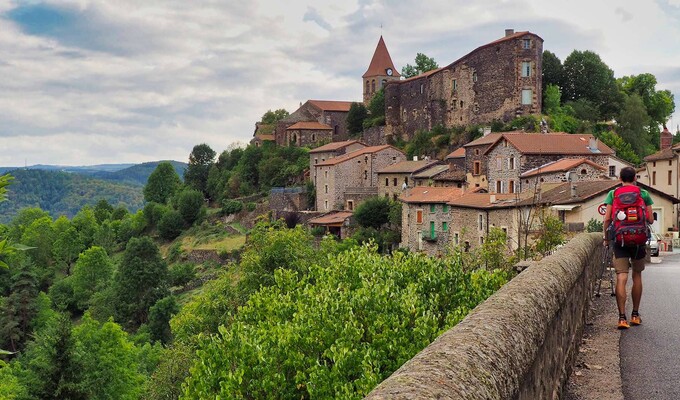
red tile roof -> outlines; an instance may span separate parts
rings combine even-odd
[[[445,159],[458,158],[464,158],[466,154],[465,153],[465,148],[463,147],[459,147],[459,148],[455,150],[451,153],[448,155],[447,155]]]
[[[413,173],[421,170],[430,166],[438,164],[440,162],[437,160],[420,160],[418,161],[402,161],[395,164],[390,165],[378,171],[378,174],[385,173]]]
[[[353,213],[348,211],[341,211],[339,212],[335,212],[311,219],[307,222],[310,224],[317,225],[332,225],[339,226],[343,224],[345,220],[353,215]]]
[[[390,148],[394,149],[400,152],[401,151],[389,145],[382,145],[380,146],[374,146],[368,147],[361,149],[336,157],[330,159],[319,163],[315,165],[316,167],[323,166],[329,166],[336,165],[342,162],[367,154],[377,153],[378,152]]]
[[[505,208],[514,206],[519,198],[525,194],[503,194],[481,193],[471,193],[469,192],[447,203],[454,207],[471,208],[483,209],[488,208]]]
[[[256,133],[255,138],[260,140],[263,141],[273,141],[275,140],[275,136],[272,134],[257,134]]]
[[[464,194],[464,189],[460,188],[444,187],[433,187],[419,186],[406,190],[398,199],[406,203],[448,203]]]
[[[361,76],[364,78],[374,76],[386,76],[386,68],[391,68],[393,72],[392,76],[397,78],[401,76],[395,68],[382,36],[381,35],[373,56],[366,72]]]
[[[472,141],[464,145],[463,147],[470,147],[482,145],[490,145],[492,144],[501,137],[502,133],[490,133],[487,135]]]
[[[559,132],[542,134],[540,133],[526,133],[508,132],[500,135],[493,144],[488,147],[485,152],[487,153],[504,139],[506,140],[523,154],[543,154],[578,155],[592,155],[596,154],[607,155],[611,155],[615,152],[606,145],[598,140],[596,140],[596,149],[593,150],[589,148],[590,139],[595,137],[589,134],[568,134]]]
[[[675,154],[674,149],[678,149],[674,146],[673,148],[669,148],[661,150],[644,158],[644,161],[648,162],[651,161],[655,161],[671,159],[675,158]]]
[[[337,101],[315,100],[308,100],[308,102],[323,111],[335,111],[348,112],[353,102],[343,101]]]
[[[448,171],[449,167],[448,165],[434,165],[414,174],[413,173],[413,178],[417,179],[430,178],[437,177],[444,172]]]
[[[527,171],[521,175],[522,178],[529,177],[546,173],[550,173],[567,171],[580,165],[585,164],[591,165],[591,166],[601,170],[605,170],[605,168],[587,159],[583,158],[574,159],[572,158],[564,158],[559,160],[552,162],[531,170]]]
[[[309,153],[330,152],[338,150],[349,146],[356,143],[367,147],[365,144],[357,140],[347,140],[349,141],[334,142],[321,146],[310,151]]]
[[[325,124],[322,124],[316,121],[302,121],[294,124],[285,129],[290,130],[332,130],[333,128]]]

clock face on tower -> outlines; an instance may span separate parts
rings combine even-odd
[[[387,67],[386,72],[388,76],[392,76],[393,72],[394,71],[390,68],[388,68]]]

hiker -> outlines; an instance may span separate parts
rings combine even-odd
[[[614,254],[613,263],[617,278],[616,285],[616,297],[619,314],[618,329],[626,329],[633,325],[641,325],[639,308],[642,292],[642,283],[641,274],[645,267],[646,245],[649,238],[649,229],[647,225],[653,222],[652,206],[653,202],[647,191],[636,186],[636,170],[631,167],[623,167],[620,172],[620,179],[623,185],[610,191],[605,201],[606,211],[604,218],[604,245],[609,246],[611,240]],[[632,296],[633,308],[630,324],[628,323],[625,310],[626,295],[626,285],[628,278],[628,271],[632,264]]]

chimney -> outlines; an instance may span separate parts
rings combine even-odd
[[[667,127],[664,124],[663,128],[663,130],[660,134],[660,149],[662,150],[667,149],[672,147],[673,138],[673,134],[669,131]]]
[[[510,36],[514,34],[514,29],[505,29],[505,37],[506,37]]]
[[[589,141],[589,145],[588,146],[591,151],[597,151],[598,149],[598,139],[594,137],[591,137]]]
[[[489,126],[483,128],[483,136],[486,136],[491,133],[491,127],[487,127]]]

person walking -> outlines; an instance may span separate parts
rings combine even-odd
[[[604,219],[604,246],[608,246],[612,242],[614,256],[613,263],[617,278],[615,291],[619,315],[617,329],[626,329],[633,325],[641,325],[639,309],[642,293],[642,272],[645,268],[646,246],[649,236],[649,229],[647,225],[653,223],[652,200],[648,192],[636,186],[636,170],[631,167],[623,167],[620,172],[621,186],[609,192],[605,200],[606,208]],[[632,284],[631,292],[633,308],[629,325],[625,310],[625,305],[627,297],[626,288],[628,273],[632,266]]]

